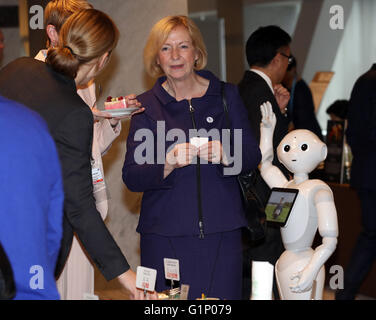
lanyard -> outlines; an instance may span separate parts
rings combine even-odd
[[[196,171],[197,189],[198,205],[199,223],[200,239],[204,239],[204,233],[203,214],[202,206],[201,187],[201,174],[200,159],[201,158],[197,157]],[[195,111],[191,103],[191,99],[188,100],[189,105],[189,109],[191,117],[193,128],[197,130],[194,114]]]

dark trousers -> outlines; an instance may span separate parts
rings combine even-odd
[[[362,230],[358,238],[355,246],[352,252],[351,259],[344,272],[344,289],[336,291],[336,300],[350,300],[354,299],[359,290],[360,287],[371,269],[376,256],[376,191],[368,190],[359,190],[358,193],[361,203],[362,217]]]
[[[205,235],[204,239],[199,239],[199,236],[170,237],[153,234],[141,234],[141,262],[142,266],[155,269],[157,270],[157,275],[156,290],[160,292],[171,287],[170,281],[165,279],[163,258],[179,259],[180,275],[180,284],[187,284],[190,286],[188,299],[193,300],[200,297],[204,294],[209,297],[231,300],[241,300],[241,292],[242,258],[241,233],[241,229],[231,231]]]

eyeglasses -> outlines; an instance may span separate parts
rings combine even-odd
[[[293,57],[294,56],[290,55],[289,56],[281,52],[277,52],[288,59],[288,64],[290,65],[293,61]]]

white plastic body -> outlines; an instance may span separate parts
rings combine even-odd
[[[272,300],[273,284],[274,266],[266,261],[252,261],[252,291],[251,300]]]
[[[263,155],[260,167],[261,174],[270,188],[275,187],[293,188],[300,190],[287,222],[285,226],[280,229],[285,250],[277,262],[275,268],[278,287],[281,299],[290,300],[306,300],[313,299],[318,300],[322,299],[325,276],[324,264],[336,248],[338,233],[337,215],[332,192],[328,185],[320,180],[309,180],[308,175],[326,156],[326,145],[318,139],[316,135],[307,130],[295,130],[286,135],[278,147],[277,152],[279,161],[294,174],[293,180],[288,181],[277,167],[272,165],[273,151],[270,138],[274,130],[273,122],[268,128],[268,123],[262,123],[261,128],[260,148]],[[322,237],[322,244],[315,249],[311,248],[317,229]],[[305,143],[308,148],[302,147]]]

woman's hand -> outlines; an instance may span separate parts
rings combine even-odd
[[[139,107],[141,107],[141,103],[138,101],[136,97],[138,97],[134,94],[129,94],[131,95],[128,95],[124,97],[126,101],[127,105],[128,108]]]
[[[210,141],[207,143],[201,146],[200,147],[198,151],[198,155],[200,158],[212,163],[217,164],[221,163],[224,157],[223,148],[221,142],[217,140],[213,140],[215,141]]]
[[[126,99],[127,108],[140,108],[136,110],[129,115],[127,115],[119,117],[110,118],[110,122],[112,127],[115,127],[119,121],[119,120],[124,119],[128,120],[130,119],[136,114],[143,112],[146,109],[142,107],[141,108],[141,103],[136,99],[136,95],[135,94],[131,94],[124,97],[125,101]]]
[[[116,127],[116,126],[120,120],[128,120],[132,118],[132,116],[145,111],[145,107],[141,107],[141,103],[136,99],[136,95],[135,94],[131,94],[129,95],[124,97],[126,101],[128,109],[129,108],[139,108],[130,114],[117,117],[113,117],[110,113],[105,110],[101,110],[97,109],[96,103],[94,104],[92,108],[91,107],[94,117],[94,121],[98,121],[104,118],[109,120],[110,123],[112,127]]]
[[[190,143],[181,143],[183,144],[178,144],[174,146],[174,148],[167,153],[164,171],[164,178],[166,178],[175,168],[179,168],[184,167],[192,163],[193,159],[197,156],[198,149]]]
[[[157,294],[154,290],[154,292],[147,292],[146,296],[145,297],[144,291],[137,288],[136,285],[136,275],[134,271],[130,269],[128,271],[124,273],[117,277],[118,281],[119,281],[123,289],[129,293],[130,295],[130,299],[133,300],[157,300],[158,298]]]

